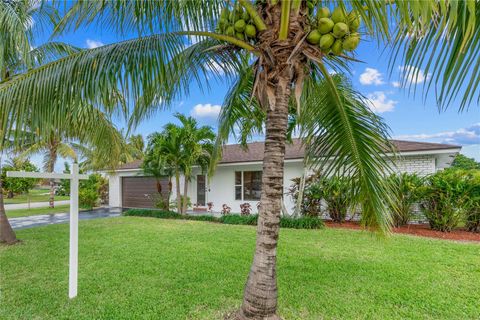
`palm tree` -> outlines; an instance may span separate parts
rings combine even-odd
[[[168,176],[168,187],[167,196],[164,200],[162,209],[166,210],[170,210],[170,199],[173,187],[172,184],[172,179],[175,175],[175,171],[166,160],[165,156],[162,152],[163,145],[165,142],[162,135],[158,133],[153,133],[148,138],[148,143],[142,165],[142,169],[144,174],[155,177],[157,184],[157,191],[160,197],[163,199],[163,192],[161,184],[161,179]]]
[[[155,176],[165,176],[170,172],[175,176],[177,209],[178,213],[185,214],[187,210],[188,184],[192,179],[193,167],[198,167],[204,172],[208,171],[213,155],[215,134],[210,126],[203,126],[199,127],[197,121],[193,118],[178,113],[174,116],[180,121],[179,125],[171,123],[165,125],[163,132],[151,134],[149,138],[148,155],[144,162],[144,168],[151,174]],[[180,187],[180,175],[184,174],[183,197]]]
[[[80,101],[100,102],[109,107],[114,107],[111,95],[112,89],[120,87],[135,103],[134,119],[138,121],[150,115],[153,109],[169,106],[173,101],[186,95],[191,81],[208,90],[208,84],[222,73],[227,81],[252,82],[248,98],[242,97],[247,106],[255,103],[265,114],[265,147],[260,215],[258,221],[255,255],[245,289],[243,303],[236,317],[240,319],[277,319],[276,257],[282,193],[284,159],[291,100],[302,117],[301,123],[309,153],[318,165],[327,166],[327,170],[349,172],[355,177],[363,211],[362,218],[364,223],[385,232],[390,227],[386,211],[389,194],[381,176],[386,172],[384,160],[386,129],[369,111],[364,100],[340,79],[332,78],[327,69],[343,70],[356,60],[349,54],[333,55],[310,43],[316,41],[308,34],[314,25],[318,14],[323,15],[327,11],[314,8],[313,1],[295,0],[260,0],[253,3],[247,0],[229,1],[224,0],[154,1],[80,1],[74,4],[56,29],[60,32],[90,23],[117,29],[118,33],[129,34],[136,31],[141,37],[73,54],[61,60],[29,71],[26,75],[0,85],[0,124],[20,131],[27,115],[36,119],[48,114],[51,125],[62,125],[64,116]],[[427,80],[424,92],[434,91],[442,108],[448,105],[461,94],[460,110],[480,98],[478,87],[480,64],[476,54],[480,48],[480,5],[479,1],[451,2],[431,0],[424,1],[420,7],[417,1],[340,1],[324,2],[338,7],[336,21],[346,20],[341,10],[353,11],[347,22],[357,21],[357,14],[363,19],[362,35],[393,45],[392,67],[401,59],[409,66],[406,79],[418,77],[419,66],[430,70],[433,76]],[[239,32],[246,26],[239,22],[237,30],[227,27],[240,17],[250,20],[249,39]],[[254,75],[244,79],[246,61]],[[197,37],[195,44],[188,45],[191,36]],[[222,16],[221,12],[226,6],[230,11]],[[357,42],[358,34],[350,42]],[[325,160],[333,158],[333,165]],[[339,32],[347,30],[342,25]],[[235,95],[235,85],[230,94]],[[29,108],[35,102],[36,108]]]
[[[0,120],[0,150],[4,150],[7,145],[16,151],[27,143],[40,145],[51,139],[52,134],[82,141],[101,146],[102,154],[110,155],[119,153],[119,138],[113,129],[108,116],[97,107],[102,101],[98,100],[92,104],[81,101],[70,105],[62,104],[62,108],[67,111],[62,117],[61,121],[54,123],[50,121],[51,114],[46,114],[37,108],[35,101],[29,101],[28,106],[14,116],[4,114]],[[36,0],[28,0],[10,1],[0,1],[0,40],[2,44],[0,52],[0,84],[7,86],[23,77],[30,70],[71,54],[81,52],[78,48],[59,42],[50,42],[34,47],[34,27],[41,29],[58,21],[58,11],[48,3]],[[0,204],[0,242],[11,244],[16,242],[16,236],[11,227],[6,216],[2,197]],[[109,92],[110,101],[117,105],[121,103],[116,90]],[[21,97],[9,99],[9,108],[16,108],[21,105]],[[103,105],[104,111],[113,111],[109,106]],[[16,117],[21,114],[21,118]],[[2,190],[0,185],[0,194]]]
[[[182,199],[180,185],[180,176],[184,169],[185,157],[184,149],[182,147],[182,134],[181,130],[178,126],[171,124],[167,124],[162,132],[152,134],[149,138],[149,144],[155,146],[155,152],[158,157],[161,158],[161,162],[172,171],[175,177],[176,192],[177,212],[181,214],[182,206]]]
[[[183,157],[184,191],[183,195],[184,199],[181,212],[185,214],[187,210],[188,184],[191,181],[193,168],[195,166],[199,167],[204,174],[208,170],[214,153],[214,144],[215,134],[210,126],[203,126],[199,127],[197,121],[192,117],[187,117],[184,115],[178,113],[174,116],[181,122],[181,126],[178,127],[181,133],[181,147],[183,151]]]
[[[59,132],[52,131],[52,134],[46,139],[34,142],[30,145],[26,147],[22,153],[22,157],[28,157],[36,154],[43,153],[44,159],[43,165],[46,172],[54,172],[55,166],[59,156],[63,158],[70,159],[77,163],[78,157],[74,146],[60,136]],[[54,208],[55,184],[54,178],[49,181],[50,188],[49,203],[49,208]]]

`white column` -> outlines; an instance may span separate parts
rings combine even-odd
[[[70,233],[69,278],[69,298],[71,299],[77,296],[78,265],[78,199],[79,177],[79,173],[78,164],[74,163],[72,167],[72,176],[70,190]]]

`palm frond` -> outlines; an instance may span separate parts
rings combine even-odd
[[[302,103],[304,107],[299,123],[302,129],[301,134],[306,144],[309,154],[308,158],[312,160],[314,166],[322,170],[323,175],[347,175],[355,181],[359,201],[362,206],[362,221],[367,226],[376,228],[383,232],[388,232],[391,220],[388,211],[389,196],[390,192],[383,178],[390,172],[387,153],[393,151],[388,142],[388,128],[367,106],[364,97],[355,92],[343,76],[337,75],[331,77],[324,66],[319,66],[321,70],[317,75],[306,82],[302,99]]]
[[[83,25],[93,24],[105,30],[112,30],[121,34],[128,34],[135,32],[142,34],[187,30],[206,31],[213,30],[215,22],[220,13],[221,8],[229,2],[225,0],[178,0],[174,1],[168,0],[145,1],[123,0],[107,0],[93,1],[83,0],[75,3],[60,22],[56,29],[57,34],[66,30],[76,29]],[[58,4],[66,1],[54,1]]]
[[[395,39],[390,62],[390,69],[392,73],[400,63],[403,67],[402,85],[415,93],[416,89],[416,83],[424,82],[423,93],[425,97],[431,90],[435,91],[438,105],[440,109],[445,109],[454,102],[457,102],[460,112],[473,104],[479,105],[480,101],[480,60],[477,55],[480,50],[480,2],[472,0],[467,1],[460,1],[438,2],[426,7],[416,5],[410,2],[400,2],[396,4],[397,10],[409,13],[413,18],[411,24],[399,24]]]

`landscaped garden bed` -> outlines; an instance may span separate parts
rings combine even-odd
[[[392,233],[407,234],[425,237],[443,239],[462,241],[475,241],[480,242],[480,233],[473,233],[466,230],[462,228],[455,229],[450,232],[444,232],[432,230],[428,224],[411,224],[403,226],[392,228]],[[357,222],[350,222],[338,223],[330,221],[325,221],[326,226],[330,228],[334,228],[355,229],[360,230],[364,228]]]

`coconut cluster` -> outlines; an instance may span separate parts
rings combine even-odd
[[[228,8],[224,8],[221,13],[217,26],[217,32],[240,39],[246,41],[255,39],[257,35],[257,29],[252,20],[248,12],[241,7],[242,6],[236,5],[231,12]]]
[[[340,55],[345,51],[353,51],[358,47],[360,40],[360,36],[358,32],[361,21],[361,17],[356,11],[352,11],[348,14],[340,7],[335,8],[331,13],[328,7],[322,7],[317,10],[317,15],[312,26],[312,29],[309,33],[306,40],[313,45],[318,45],[325,54],[331,53],[335,55]]]

